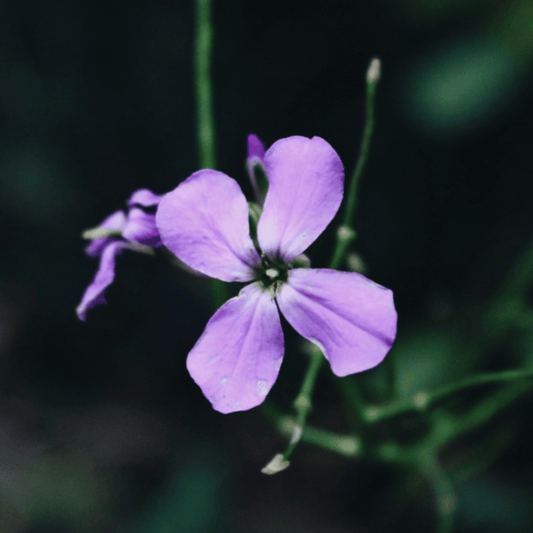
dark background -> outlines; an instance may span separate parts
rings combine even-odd
[[[0,395],[0,529],[2,533],[123,532],[343,532],[432,531],[434,520],[432,496],[422,480],[399,470],[352,461],[301,443],[287,472],[268,478],[259,471],[286,442],[257,410],[229,415],[216,414],[186,372],[185,359],[213,311],[209,283],[179,275],[153,258],[126,253],[117,260],[117,280],[107,292],[109,305],[92,309],[84,325],[73,312],[98,265],[84,255],[80,233],[122,206],[133,190],[144,187],[163,194],[198,169],[193,75],[194,1],[8,0],[0,4]],[[364,259],[369,277],[393,290],[399,315],[398,357],[403,363],[399,388],[404,395],[473,370],[469,362],[456,360],[448,324],[457,317],[463,332],[491,298],[527,246],[532,235],[533,45],[533,2],[508,0],[228,1],[214,1],[215,42],[213,72],[218,168],[237,179],[247,194],[252,193],[244,169],[247,135],[254,131],[268,145],[287,135],[322,136],[338,151],[349,175],[355,164],[364,118],[364,77],[371,57],[382,58],[383,73],[377,96],[376,132],[359,196],[356,249]],[[530,395],[514,406],[512,428],[494,422],[491,435],[506,434],[501,450],[485,461],[472,460],[485,444],[484,436],[470,444],[471,460],[462,470],[449,459],[459,497],[457,532],[527,532],[533,528]],[[479,371],[533,364],[533,334],[510,335],[473,367]],[[272,398],[288,412],[305,369],[296,334],[286,327],[287,354]],[[319,379],[311,421],[335,431],[348,432],[344,412],[328,377],[329,367]],[[314,266],[325,266],[333,248],[334,224],[309,251]]]

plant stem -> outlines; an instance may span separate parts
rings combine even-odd
[[[215,142],[212,97],[211,68],[211,56],[213,36],[211,9],[211,0],[196,0],[196,29],[195,52],[195,83],[197,106],[197,134],[200,162],[200,167],[214,169],[216,165],[215,160]]]
[[[366,79],[366,119],[357,163],[348,187],[348,192],[343,224],[337,229],[337,239],[332,258],[329,265],[329,269],[338,269],[343,263],[351,243],[356,237],[356,232],[353,226],[353,219],[355,211],[358,187],[368,156],[372,136],[374,128],[374,105],[376,88],[379,80],[380,63],[378,59],[373,59],[367,72]],[[364,430],[364,424],[365,420],[362,414],[363,408],[359,387],[353,380],[347,377],[340,380],[336,380],[338,389],[350,411],[352,419],[359,427],[360,432]]]
[[[298,395],[294,403],[294,407],[297,414],[291,439],[287,448],[283,454],[283,460],[288,460],[294,451],[298,443],[302,437],[307,417],[312,407],[311,400],[319,370],[324,360],[324,356],[318,347],[313,346],[310,352],[310,359],[302,385]]]
[[[364,412],[365,404],[362,397],[360,388],[356,382],[355,384],[355,376],[345,376],[347,377],[340,378],[334,377],[338,392],[342,396],[343,402],[349,409],[350,416],[353,429],[363,433],[363,427],[366,423],[366,421],[362,414]]]
[[[394,402],[389,405],[381,407],[377,406],[368,407],[364,415],[369,423],[374,423],[378,422],[412,412],[427,411],[443,401],[459,392],[478,386],[533,378],[533,369],[528,370],[511,370],[494,373],[481,374],[442,386],[431,392],[419,392],[411,399]]]
[[[211,10],[211,0],[196,0],[196,26],[195,49],[195,59],[194,63],[197,116],[197,139],[199,152],[200,168],[216,169],[215,143],[211,73],[211,58],[213,35],[213,30]],[[213,301],[215,307],[220,307],[228,298],[227,286],[221,281],[214,279],[211,283],[212,287]]]
[[[374,128],[374,104],[377,85],[379,81],[379,74],[380,64],[378,59],[373,59],[368,70],[366,80],[366,119],[358,161],[350,182],[344,219],[344,225],[353,229],[353,219],[356,208],[357,192],[360,180],[362,174],[367,160]]]
[[[345,457],[353,458],[361,456],[361,442],[359,438],[355,436],[338,434],[310,426],[306,426],[303,430],[301,440],[313,445],[329,450]],[[294,419],[287,417],[281,419],[279,423],[280,432],[288,436],[294,435],[294,429],[296,425]]]
[[[376,88],[379,80],[379,72],[380,64],[378,59],[373,59],[368,70],[366,78],[366,119],[358,158],[355,169],[349,184],[345,211],[343,223],[338,229],[337,234],[337,240],[332,259],[328,268],[337,269],[342,264],[351,243],[356,237],[353,221],[356,207],[357,193],[360,180],[362,174],[367,160],[372,136],[374,129],[374,105]]]
[[[453,529],[453,520],[457,502],[456,495],[452,483],[440,465],[434,451],[420,458],[419,467],[420,473],[426,478],[433,488],[438,519],[436,531],[439,533],[451,533]]]
[[[360,438],[355,435],[343,435],[332,432],[311,426],[307,426],[302,430],[301,440],[308,443],[331,451],[345,457],[351,458],[360,457],[362,452],[361,442]],[[293,417],[283,413],[268,399],[259,407],[265,417],[279,430],[282,435],[292,437],[297,423]]]
[[[490,396],[471,409],[456,421],[446,440],[448,442],[454,440],[463,434],[470,432],[487,423],[495,416],[506,409],[515,401],[523,395],[531,392],[532,387],[532,383],[521,383],[517,384],[509,384],[504,387],[495,394]]]

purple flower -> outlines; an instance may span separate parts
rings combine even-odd
[[[247,202],[237,183],[222,172],[205,169],[195,173],[162,199],[156,214],[156,223],[164,245],[189,266],[209,276],[228,282],[252,282],[241,290],[238,296],[229,300],[211,318],[202,335],[188,355],[186,368],[216,410],[225,413],[249,409],[262,403],[277,378],[284,352],[284,344],[279,311],[298,333],[320,347],[336,375],[343,376],[372,368],[383,360],[395,338],[397,317],[391,291],[369,280],[361,274],[322,269],[293,268],[291,264],[323,231],[336,214],[342,200],[344,172],[339,156],[327,142],[317,136],[311,139],[296,136],[276,141],[263,156],[269,187],[257,229],[257,250],[250,236]]]
[[[105,303],[104,291],[113,282],[115,275],[115,258],[124,250],[128,249],[140,252],[150,253],[151,247],[157,247],[162,245],[155,223],[155,215],[152,211],[159,204],[161,197],[146,189],[141,189],[134,192],[128,201],[128,213],[120,210],[110,215],[97,227],[84,233],[85,237],[92,240],[86,248],[86,253],[91,257],[100,257],[100,265],[92,282],[85,291],[81,301],[76,310],[78,316],[82,321],[86,320],[87,310],[99,304]]]

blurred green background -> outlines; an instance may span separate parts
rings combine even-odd
[[[257,410],[229,415],[216,414],[186,372],[185,359],[213,311],[209,283],[179,275],[152,258],[126,253],[117,260],[117,280],[107,293],[108,305],[93,309],[84,325],[73,312],[98,265],[84,256],[80,234],[120,207],[135,188],[146,187],[163,194],[198,169],[193,82],[194,1],[4,0],[0,5],[0,224],[3,242],[0,265],[0,529],[1,533],[346,532],[431,531],[434,523],[433,501],[424,481],[391,468],[346,460],[302,443],[288,471],[269,478],[259,471],[286,443]],[[533,0],[336,0],[249,2],[214,1],[215,44],[213,70],[218,168],[237,179],[247,194],[252,193],[244,169],[247,133],[257,133],[267,145],[287,135],[322,136],[338,151],[349,175],[355,163],[364,119],[364,76],[371,57],[380,57],[384,68],[377,98],[377,129],[359,196],[356,251],[362,255],[370,278],[394,290],[399,317],[398,343],[390,355],[398,359],[401,395],[479,370],[496,370],[533,364],[533,329],[508,327],[504,314],[495,317],[502,333],[488,343],[475,322],[528,246],[532,235],[533,142]],[[456,532],[529,532],[533,529],[530,396],[525,398],[484,432],[450,450],[444,466],[452,472],[459,499]],[[305,363],[296,334],[286,327],[286,358],[271,397],[288,410],[298,389]],[[348,432],[345,416],[327,370],[319,380],[311,421],[335,431]],[[309,251],[314,266],[325,266],[332,251],[334,224]],[[371,400],[378,369],[365,378]]]

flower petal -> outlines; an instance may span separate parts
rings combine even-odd
[[[282,287],[277,297],[279,307],[283,315],[299,334],[319,346],[330,363],[333,372],[338,376],[344,376],[369,369],[379,364],[391,348],[396,335],[397,315],[394,305],[392,291],[372,282],[361,274],[335,271],[327,269],[294,269],[289,272],[288,282]]]
[[[117,230],[122,231],[126,223],[126,215],[122,210],[118,210],[107,217],[99,224],[99,227],[111,230]],[[107,237],[103,238],[92,239],[91,241],[85,249],[86,253],[91,257],[95,257],[100,256],[106,246],[114,240],[114,237]]]
[[[333,148],[324,140],[318,137],[310,139],[298,135],[276,141],[265,154],[265,165],[269,183],[269,187],[264,206],[264,210],[258,225],[258,238],[262,251],[272,258],[279,257],[288,263],[305,250],[324,230],[336,214],[343,197],[344,170],[341,160]]]
[[[257,284],[251,284],[242,289],[238,296],[229,300],[213,315],[200,338],[189,354],[187,360],[187,367],[192,377],[216,410],[225,413],[251,409],[263,402],[277,378],[284,351],[284,342],[278,310],[274,301],[269,293],[261,290]]]
[[[128,215],[126,224],[122,232],[123,237],[131,241],[154,247],[158,247],[162,245],[161,239],[155,223],[155,214],[150,214],[146,213],[141,209],[133,206]]]
[[[253,266],[261,262],[250,237],[247,202],[238,184],[230,177],[220,172],[206,169],[196,172],[174,190],[164,196],[156,212],[156,223],[164,245],[183,262],[194,269],[212,277],[227,281],[251,281],[254,276]]]
[[[105,289],[113,282],[115,275],[115,258],[122,250],[128,246],[125,242],[117,241],[108,244],[101,255],[99,267],[94,279],[90,285],[86,289],[81,301],[76,310],[77,315],[82,321],[86,321],[86,315],[88,310],[96,305],[106,303],[104,296]]]
[[[138,206],[148,207],[157,206],[162,199],[163,195],[158,195],[147,189],[140,189],[136,190],[128,200],[127,204],[129,207]]]

